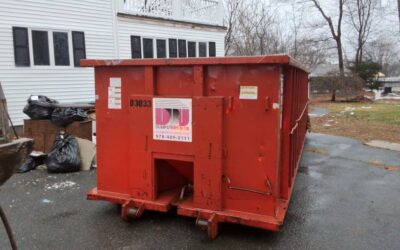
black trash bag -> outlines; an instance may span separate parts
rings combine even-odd
[[[32,119],[35,120],[46,119],[50,119],[56,104],[58,104],[58,101],[54,100],[42,95],[32,95],[27,99],[28,104],[24,107],[23,112],[27,115]]]
[[[43,158],[41,157],[35,157],[29,156],[25,162],[18,168],[17,173],[23,173],[36,169],[37,167],[38,166],[43,164]]]
[[[82,121],[88,118],[87,112],[80,108],[74,108],[70,107],[62,108],[64,107],[60,107],[54,109],[51,116],[51,121],[55,124],[62,127],[65,127],[71,123],[75,121]]]
[[[51,150],[48,154],[45,163],[47,165],[47,169],[49,173],[61,173],[76,172],[80,170],[80,165],[81,159],[80,161],[78,142],[74,137],[62,132],[56,136],[53,146]]]

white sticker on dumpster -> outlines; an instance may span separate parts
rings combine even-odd
[[[108,90],[108,108],[111,109],[121,109],[122,104],[121,95],[121,78],[110,78],[110,80]]]
[[[176,141],[183,142],[192,142],[192,99],[182,98],[153,98],[153,139],[156,140]]]
[[[239,99],[256,100],[258,97],[258,87],[256,86],[240,86],[240,94]]]

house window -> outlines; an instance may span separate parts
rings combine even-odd
[[[199,42],[199,57],[206,57],[207,55],[207,44],[204,42]]]
[[[80,66],[80,60],[82,59],[86,59],[86,54],[85,39],[84,32],[81,32],[73,31],[72,34],[73,49],[74,61],[74,66]]]
[[[157,58],[166,58],[166,40],[161,39],[157,39],[156,42],[157,54]]]
[[[53,41],[54,51],[55,65],[58,66],[70,66],[69,49],[68,33],[66,32],[53,32]]]
[[[188,42],[188,57],[196,57],[196,42]]]
[[[177,58],[177,39],[169,39],[169,57],[172,58]]]
[[[153,50],[153,39],[145,38],[143,38],[143,44],[144,58],[152,58],[154,57]]]
[[[28,33],[28,29],[26,28],[17,27],[13,27],[13,33],[14,53],[15,65],[18,66],[30,66],[29,44]]]
[[[46,31],[37,31],[33,30],[32,33],[32,42],[33,52],[34,64],[37,65],[50,65],[49,51],[48,38],[48,32]]]
[[[215,57],[216,55],[216,43],[214,42],[209,42],[209,57]]]
[[[180,40],[182,39],[178,40],[178,49],[179,57],[182,58],[187,57],[186,44],[186,40]]]
[[[142,58],[141,45],[141,37],[139,36],[131,36],[131,48],[132,58]]]

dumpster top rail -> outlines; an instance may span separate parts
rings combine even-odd
[[[291,57],[287,55],[282,55],[277,55],[252,56],[230,57],[224,57],[202,58],[185,58],[163,59],[117,59],[113,60],[91,59],[81,60],[81,66],[86,67],[113,66],[137,66],[178,65],[216,65],[221,64],[225,65],[234,64],[280,64],[289,65],[295,67],[304,71],[308,73],[309,71],[301,64]]]

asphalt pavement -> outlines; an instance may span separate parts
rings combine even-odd
[[[37,170],[24,174],[15,174],[0,190],[0,203],[8,216],[20,249],[400,249],[400,152],[374,148],[364,145],[358,141],[342,137],[314,134],[308,134],[306,144],[293,194],[282,231],[275,233],[239,225],[223,224],[220,229],[220,235],[215,241],[209,240],[205,232],[198,229],[193,218],[180,217],[173,211],[166,214],[146,211],[139,220],[128,223],[121,220],[117,206],[106,202],[94,201],[87,201],[85,193],[96,184],[96,171],[67,174],[49,174],[44,170]],[[4,229],[0,223],[0,249],[10,249]]]

